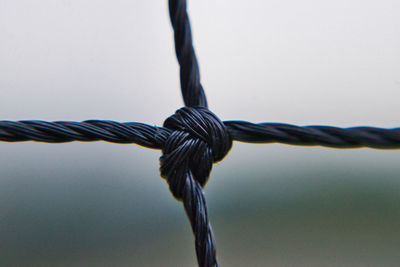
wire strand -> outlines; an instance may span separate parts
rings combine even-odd
[[[356,148],[367,147],[379,149],[396,149],[400,148],[400,128],[389,129],[373,127],[360,127],[342,128],[330,126],[298,126],[289,124],[275,123],[262,123],[258,124],[242,121],[226,121],[224,122],[233,140],[250,143],[278,143],[294,145],[309,146],[322,146],[334,148]]]
[[[62,121],[50,122],[35,120],[27,121],[0,121],[0,141],[7,142],[35,141],[49,143],[59,143],[77,141],[85,142],[98,141],[104,141],[123,144],[134,143],[148,148],[161,149],[172,132],[169,128],[159,127],[136,122],[127,122],[123,123],[106,120],[90,120],[82,122]],[[234,141],[250,143],[275,143],[305,146],[322,146],[334,148],[359,148],[366,147],[378,149],[400,149],[400,128],[355,127],[347,128],[342,128],[330,126],[300,126],[278,123],[261,123],[257,124],[244,121],[223,121],[225,126]]]
[[[187,12],[187,5],[185,0],[169,0],[169,8],[171,23],[174,30],[175,46],[176,55],[180,66],[180,75],[181,89],[185,105],[193,107],[198,106],[207,107],[207,102],[205,94],[200,81],[199,67],[192,43],[192,37],[190,24]]]
[[[151,126],[146,124],[134,122],[121,123],[113,121],[103,120],[90,120],[82,122],[62,121],[50,122],[35,120],[26,120],[24,121],[0,121],[0,141],[9,142],[34,141],[49,143],[60,143],[76,141],[86,142],[97,141],[105,141],[115,143],[134,143],[148,148],[161,149],[172,131],[162,127]]]

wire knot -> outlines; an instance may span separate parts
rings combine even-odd
[[[166,119],[163,126],[173,131],[166,141],[162,151],[163,154],[160,159],[160,166],[161,176],[167,180],[171,191],[177,199],[181,199],[185,190],[186,178],[187,175],[192,176],[203,188],[206,183],[212,168],[212,164],[223,159],[230,149],[232,145],[232,139],[225,126],[214,113],[203,107],[184,107],[177,110],[175,114]]]

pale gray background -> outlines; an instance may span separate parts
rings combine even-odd
[[[386,127],[399,126],[400,70],[400,2],[396,0],[339,0],[335,1],[297,0],[240,1],[205,0],[189,2],[195,46],[210,107],[222,120],[240,119],[254,122],[273,121],[303,125],[318,124],[344,126],[368,125]],[[224,162],[215,166],[206,190],[210,215],[217,240],[218,256],[222,266],[397,266],[400,260],[400,180],[399,151],[380,151],[368,149],[340,150],[279,145],[255,145],[234,143],[234,147]],[[159,152],[134,145],[120,145],[97,142],[50,145],[38,143],[0,143],[0,265],[9,266],[196,266],[192,234],[181,205],[173,199],[158,172]],[[158,125],[183,104],[179,89],[179,77],[166,1],[88,0],[0,0],[0,120],[20,120],[24,119],[63,120],[110,119],[118,121],[135,121]]]

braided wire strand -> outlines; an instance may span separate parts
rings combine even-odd
[[[176,56],[180,65],[180,75],[181,89],[185,105],[193,107],[198,106],[207,107],[207,102],[205,94],[200,81],[200,76],[198,63],[192,43],[192,37],[190,24],[188,15],[186,10],[187,8],[186,0],[169,0],[169,10],[171,22],[174,32]]]
[[[232,145],[232,140],[224,124],[210,111],[206,108],[202,107],[183,107],[177,111],[164,122],[164,127],[173,130],[170,136],[167,140],[162,150],[162,155],[160,159],[160,169],[161,175],[168,183],[171,192],[176,199],[182,201],[188,218],[190,222],[195,239],[195,246],[197,259],[199,266],[204,267],[218,266],[215,241],[211,225],[209,221],[205,197],[202,189],[206,184],[209,177],[213,164],[223,159],[229,151]]]
[[[192,173],[189,172],[185,181],[185,192],[183,198],[184,207],[189,220],[195,222],[191,224],[193,233],[195,233],[195,238],[196,254],[199,266],[218,266],[216,254],[215,240],[211,225],[208,219],[208,214],[207,210],[206,199],[201,186],[193,177]],[[203,229],[207,229],[206,233]],[[193,206],[195,203],[195,209]]]
[[[215,241],[212,229],[208,219],[208,215],[206,201],[202,188],[206,181],[208,174],[200,177],[194,174],[190,167],[190,161],[194,158],[192,152],[207,149],[203,142],[198,140],[193,140],[187,133],[181,132],[176,132],[171,135],[170,143],[163,148],[163,155],[160,159],[161,167],[161,174],[168,182],[172,193],[176,199],[183,202],[184,209],[191,224],[192,230],[195,237],[195,246],[198,265],[202,267],[214,266],[218,266],[216,255]],[[204,164],[211,168],[212,163],[207,164],[207,160],[203,159],[200,165]],[[203,183],[199,182],[203,179]]]
[[[400,148],[400,128],[395,128],[389,129],[373,127],[359,127],[343,128],[328,126],[298,126],[289,124],[275,123],[264,123],[256,124],[244,121],[226,121],[224,122],[233,139],[237,141],[252,143],[278,143],[294,145],[311,146],[322,146],[334,148],[357,148],[366,147],[380,149],[396,149]]]
[[[90,120],[82,122],[61,121],[49,122],[34,120],[27,120],[25,121],[0,121],[0,141],[10,142],[33,141],[51,143],[61,143],[75,141],[87,142],[92,141],[105,141],[115,143],[135,143],[147,148],[160,149],[164,146],[165,140],[169,137],[171,130],[161,127],[151,126],[146,124],[134,122],[121,123],[113,121],[99,120]]]
[[[63,121],[49,122],[34,120],[27,120],[23,121],[0,121],[0,141],[9,142],[35,141],[49,143],[60,143],[76,141],[84,142],[101,141],[124,144],[134,143],[147,148],[161,149],[173,130],[163,127],[158,127],[136,122],[127,122],[123,123],[106,120],[90,120],[82,122]],[[400,149],[400,128],[355,127],[343,128],[328,126],[300,126],[278,123],[261,123],[257,124],[244,121],[223,121],[225,126],[234,141],[259,144],[264,143],[273,143],[306,146],[321,146],[341,149],[350,148],[361,148],[366,147],[378,149]]]
[[[175,45],[175,49],[180,69],[180,75],[181,89],[185,105],[188,107],[202,107],[207,108],[208,106],[205,93],[200,82],[200,78],[199,67],[192,43],[191,29],[187,9],[186,0],[169,0],[169,8],[171,23],[174,30]],[[187,172],[185,181],[190,181],[189,186],[185,186],[182,200],[195,237],[195,241],[196,253],[199,266],[206,267],[219,266],[216,257],[215,241],[209,221],[205,199],[202,189],[196,181],[192,179],[190,173]],[[199,160],[204,162],[204,159]]]

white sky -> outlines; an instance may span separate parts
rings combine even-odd
[[[360,125],[399,126],[400,70],[400,2],[396,0],[368,1],[343,0],[335,1],[226,1],[188,1],[195,44],[200,64],[202,80],[212,110],[223,119],[243,119],[256,122],[271,121],[303,124],[334,124],[342,126]],[[34,119],[57,120],[110,119],[124,121],[137,121],[159,124],[182,105],[179,89],[178,70],[173,48],[172,35],[167,10],[167,1],[60,1],[0,0],[0,86],[1,90],[0,107],[1,119]]]

